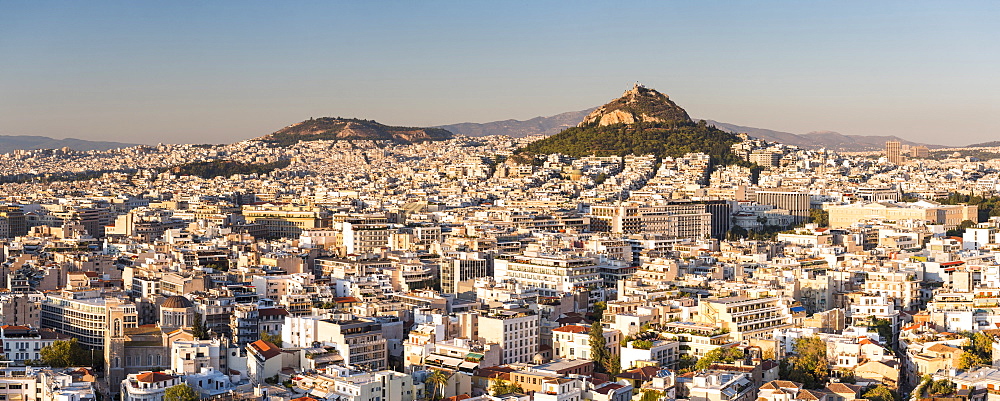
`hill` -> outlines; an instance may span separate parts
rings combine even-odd
[[[806,134],[799,134],[727,123],[705,118],[707,124],[731,133],[746,133],[753,137],[769,141],[792,145],[807,149],[818,149],[823,148],[839,151],[861,151],[882,149],[887,140],[894,139],[908,145],[923,145],[933,149],[944,147],[940,145],[925,144],[909,141],[893,136],[879,136],[847,135],[829,131],[816,131]],[[454,133],[469,136],[505,135],[513,137],[524,137],[534,135],[553,135],[565,129],[576,125],[597,108],[563,113],[547,117],[537,117],[527,120],[516,120],[512,119],[483,123],[462,123],[438,126]],[[969,146],[988,146],[989,143]]]
[[[474,123],[470,122],[446,125],[435,127],[444,129],[457,134],[474,137],[494,135],[504,135],[519,138],[534,135],[552,135],[576,125],[596,108],[591,108],[585,110],[568,112],[546,117],[537,117],[523,121],[511,119],[485,123]]]
[[[691,152],[702,152],[710,155],[714,162],[726,164],[739,163],[740,159],[731,152],[731,145],[740,141],[736,135],[720,130],[701,121],[696,123],[691,120],[686,111],[660,92],[637,85],[619,97],[589,114],[576,126],[544,139],[532,143],[516,151],[520,157],[527,158],[541,154],[560,153],[577,157],[591,155],[601,156],[635,154],[650,154],[676,157]]]
[[[374,121],[368,120],[344,118],[323,117],[316,119],[311,119],[291,125],[259,139],[265,141],[285,146],[292,145],[300,141],[327,140],[389,140],[404,143],[411,143],[452,139],[452,132],[439,128],[424,128],[388,126]]]
[[[989,142],[988,142],[973,144],[964,147],[970,148],[983,147],[1000,147],[1000,141],[991,141]]]
[[[5,153],[9,153],[15,150],[60,149],[66,147],[77,151],[104,150],[137,146],[136,144],[102,141],[91,141],[72,138],[58,139],[42,136],[28,136],[0,135],[0,154]]]

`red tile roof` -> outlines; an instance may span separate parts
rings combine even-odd
[[[167,374],[160,372],[146,372],[140,374],[136,376],[136,380],[140,382],[153,383],[171,380],[175,378],[175,376]]]
[[[266,359],[270,359],[280,354],[281,352],[280,348],[269,342],[262,340],[258,340],[248,345],[251,347],[258,353]]]
[[[283,316],[287,316],[289,312],[283,308],[265,308],[261,309],[258,309],[258,316],[276,316],[280,315]]]
[[[557,332],[562,332],[575,333],[579,334],[588,332],[589,330],[587,327],[579,325],[569,325],[551,329]]]

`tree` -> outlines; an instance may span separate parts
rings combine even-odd
[[[824,387],[827,383],[829,376],[828,362],[826,352],[826,344],[816,336],[799,338],[795,340],[794,349],[794,355],[781,361],[779,365],[779,376],[783,379],[802,383],[806,388],[815,389]]]
[[[196,401],[200,399],[200,396],[192,387],[185,383],[181,383],[170,387],[165,390],[163,398],[163,401]]]
[[[681,354],[678,360],[677,367],[677,372],[680,374],[687,373],[693,370],[697,362],[694,356],[686,354]]]
[[[449,379],[449,376],[440,370],[434,369],[432,373],[428,376],[427,381],[433,385],[434,391],[432,397],[433,399],[444,398],[444,391],[446,386]]]
[[[976,353],[965,351],[961,354],[957,368],[963,370],[971,370],[977,368],[981,366],[987,365],[988,361],[984,360],[978,355]]]
[[[814,223],[822,227],[827,227],[829,224],[829,212],[825,210],[818,208],[811,208],[809,211],[809,216],[807,221],[810,223]]]
[[[589,320],[599,322],[603,320],[603,315],[606,308],[606,303],[602,301],[595,303],[591,313],[587,315]]]
[[[872,388],[863,394],[863,398],[873,401],[899,401],[899,396],[893,391],[888,387],[881,384],[873,388]]]
[[[610,357],[610,352],[608,351],[607,344],[604,334],[603,328],[600,321],[595,321],[591,326],[589,334],[589,338],[591,350],[591,360],[593,360],[597,369],[603,373],[607,373],[607,361]]]
[[[707,369],[712,365],[718,363],[731,363],[739,359],[744,358],[744,353],[741,349],[729,347],[722,347],[711,350],[701,358],[697,362],[694,366],[695,370],[703,370]]]
[[[647,350],[649,350],[654,344],[652,341],[648,340],[636,340],[631,342],[632,349],[633,348]]]
[[[280,347],[282,346],[282,339],[280,335],[276,335],[265,332],[261,332],[260,337],[261,340],[265,341]]]
[[[854,371],[846,369],[841,369],[837,371],[837,375],[840,379],[841,384],[842,383],[855,384],[857,380]]]
[[[887,345],[894,349],[895,347],[895,340],[892,334],[893,332],[891,321],[887,319],[877,318],[870,316],[868,327],[870,328],[874,328],[879,335],[882,341]]]
[[[192,327],[192,333],[195,338],[199,340],[208,340],[208,334],[205,324],[204,326],[203,318],[201,314],[196,312],[194,315]]]
[[[969,343],[964,347],[964,351],[960,358],[957,368],[965,370],[974,369],[978,367],[991,364],[993,359],[992,356],[993,338],[981,332],[964,333],[969,339]]]
[[[605,368],[607,374],[613,377],[621,373],[621,359],[619,354],[616,354],[611,357],[607,359]]]
[[[74,338],[67,341],[59,340],[55,341],[50,345],[45,347],[40,351],[41,361],[46,365],[53,367],[90,366],[92,365],[89,357],[79,344],[77,339]]]
[[[928,394],[933,396],[948,395],[952,394],[955,390],[956,384],[947,379],[942,379],[931,382],[927,389]]]
[[[491,384],[490,388],[493,396],[498,396],[506,394],[515,393],[523,393],[524,391],[522,387],[518,384],[514,384],[501,379],[494,379]]]
[[[641,394],[642,394],[640,401],[659,401],[663,397],[663,393],[659,391],[655,390],[643,390]]]
[[[977,223],[970,220],[963,220],[955,229],[946,231],[946,235],[951,236],[962,236],[966,230],[966,229],[970,228],[975,227]]]

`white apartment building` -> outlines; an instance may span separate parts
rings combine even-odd
[[[170,368],[174,373],[182,375],[200,373],[202,369],[209,368],[221,371],[227,367],[224,364],[226,357],[225,353],[228,349],[222,347],[221,342],[217,339],[210,340],[178,341],[171,342],[170,355]]]
[[[594,258],[567,256],[569,255],[531,254],[523,255],[503,255],[494,261],[494,276],[497,281],[513,280],[519,284],[530,289],[537,289],[539,294],[543,296],[558,296],[564,294],[599,288],[603,285],[603,280],[600,274],[601,269]]]
[[[507,364],[519,362],[527,363],[532,361],[539,348],[539,335],[540,317],[532,311],[524,309],[516,310],[493,310],[479,315],[477,319],[478,329],[478,338],[483,341],[500,344],[502,351],[501,364]]]
[[[569,325],[552,329],[554,357],[568,359],[593,359],[591,354],[590,335],[590,328],[582,325]],[[622,337],[620,330],[603,330],[603,335],[608,349],[612,356],[619,355],[620,344]]]
[[[5,400],[38,401],[43,400],[39,396],[42,387],[37,383],[36,375],[39,370],[31,367],[7,367],[5,368],[0,368],[0,397]]]
[[[792,326],[792,316],[786,300],[776,297],[751,298],[739,296],[702,300],[699,304],[698,314],[694,317],[696,322],[714,324],[723,329],[728,330],[736,341],[752,338],[770,338],[774,329]]]
[[[282,340],[285,345],[291,347],[314,347],[315,343],[335,346],[348,364],[371,369],[383,369],[387,367],[387,342],[383,335],[381,323],[367,319],[343,319],[337,320],[314,316],[288,316],[282,328]]]
[[[57,333],[50,329],[41,330],[27,326],[18,326],[4,325],[0,327],[0,342],[3,346],[3,352],[7,361],[20,362],[27,360],[41,360],[41,349],[49,345],[58,340],[66,340],[72,337],[66,335]]]
[[[136,374],[129,374],[126,379],[121,382],[121,401],[162,401],[167,388],[183,383],[181,377],[159,372],[143,372]]]

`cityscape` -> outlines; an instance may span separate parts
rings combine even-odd
[[[697,118],[710,113],[735,122],[722,98],[715,107],[664,71],[641,70],[655,85],[633,80],[581,90],[532,119],[452,124],[470,115],[457,103],[430,124],[402,112],[382,118],[332,112],[255,128],[257,133],[221,138],[224,128],[159,136],[153,129],[177,129],[201,117],[172,109],[174,123],[134,124],[131,88],[87,94],[123,98],[113,113],[122,131],[69,116],[86,108],[68,88],[44,118],[24,113],[37,98],[21,94],[16,72],[0,78],[18,112],[1,113],[0,158],[0,401],[190,401],[194,400],[355,401],[1000,401],[1000,141],[994,120],[999,102],[974,126],[952,121],[956,132],[924,133],[918,129],[793,133]],[[146,24],[173,28],[175,8],[125,7]],[[350,106],[393,111],[394,94],[373,87],[371,97],[354,97]],[[0,15],[0,32],[16,43],[34,43],[27,26]],[[410,78],[350,66],[372,85]],[[47,6],[0,5],[32,22]],[[335,4],[346,15],[377,20],[364,5]],[[529,95],[513,100],[498,86],[491,100],[535,106]],[[206,92],[203,107],[225,114],[242,103],[224,106]],[[122,37],[151,27],[96,27]],[[249,122],[283,114],[246,109]],[[268,73],[295,77],[295,68],[250,61],[277,68]],[[596,18],[603,10],[587,3],[579,18]],[[19,55],[22,48],[0,41],[0,53]],[[237,40],[205,36],[205,42],[239,46]],[[210,16],[218,5],[184,5]],[[283,9],[275,17],[283,29],[303,29],[284,20]],[[885,104],[885,119],[909,118]],[[416,111],[440,97],[411,99]],[[42,127],[68,137],[57,140],[29,127]],[[967,4],[964,11],[997,11],[997,7]],[[477,16],[489,27],[507,15]],[[461,22],[468,35],[480,35],[475,23]],[[168,76],[154,85],[170,97]],[[102,21],[86,6],[81,20]],[[255,3],[240,12],[269,14]],[[217,33],[241,30],[222,21]],[[243,60],[233,53],[207,59]],[[985,92],[997,78],[983,76]],[[934,25],[943,34],[961,31]]]

